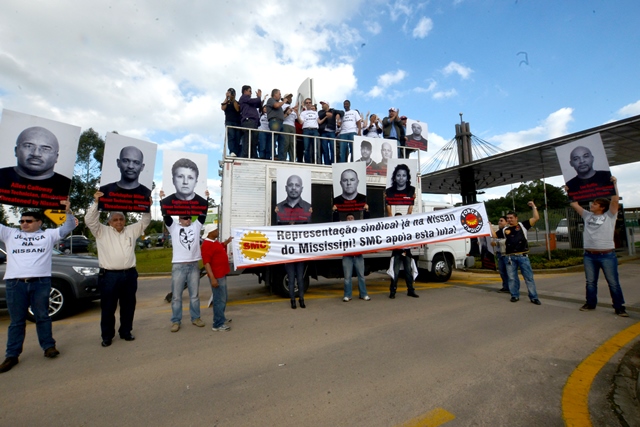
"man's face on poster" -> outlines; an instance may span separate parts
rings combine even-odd
[[[588,173],[592,170],[593,166],[594,158],[591,152],[588,148],[579,146],[575,148],[571,153],[570,158],[570,162],[571,166],[575,169],[578,175],[584,175]]]
[[[345,170],[341,175],[340,183],[342,190],[344,196],[352,196],[356,194],[358,190],[358,186],[359,182],[358,177],[356,172],[352,170]]]
[[[361,147],[361,156],[363,160],[367,161],[369,160],[372,153],[372,150],[370,146],[366,144],[362,144]]]
[[[177,193],[183,197],[187,197],[192,195],[194,191],[197,181],[197,175],[196,171],[190,168],[182,167],[178,167],[174,172],[172,180],[175,187]]]
[[[387,160],[392,158],[392,149],[390,144],[386,142],[382,144],[381,151],[382,158]]]
[[[18,168],[26,174],[36,177],[42,175],[49,175],[53,173],[53,170],[58,158],[59,146],[57,139],[54,134],[44,128],[38,127],[34,127],[25,130],[19,136],[16,143],[15,152]]]
[[[299,199],[303,190],[302,181],[300,177],[295,175],[293,175],[288,178],[286,186],[287,199],[292,200]]]
[[[422,132],[421,126],[417,123],[414,123],[411,125],[413,136],[421,136],[421,132]]]
[[[116,161],[121,173],[121,179],[128,182],[137,182],[140,174],[144,169],[144,160],[143,153],[137,147],[126,147],[121,150],[120,156]]]

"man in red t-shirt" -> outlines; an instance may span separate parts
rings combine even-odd
[[[228,296],[226,282],[226,275],[230,272],[230,268],[226,248],[233,238],[230,237],[222,243],[217,240],[219,232],[215,225],[209,223],[205,228],[205,239],[201,248],[201,252],[203,263],[211,284],[213,295],[213,331],[229,331],[230,327],[224,324],[226,320],[225,315],[226,304]]]

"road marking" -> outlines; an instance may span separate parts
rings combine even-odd
[[[562,412],[565,425],[571,427],[585,427],[592,426],[588,405],[588,397],[591,386],[596,376],[605,364],[623,347],[633,340],[640,336],[640,321],[615,335],[580,363],[569,377],[563,390],[562,403]]]
[[[454,415],[442,408],[437,408],[417,417],[410,420],[396,427],[436,427],[446,423],[455,419]]]

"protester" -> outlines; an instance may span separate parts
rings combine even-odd
[[[420,297],[416,293],[413,285],[414,281],[414,274],[417,275],[417,271],[412,268],[415,264],[409,247],[403,249],[393,249],[391,257],[391,262],[388,273],[392,272],[389,298],[394,299],[396,293],[400,267],[402,265],[404,269],[406,285],[407,285],[407,295],[416,298]],[[395,216],[400,216],[402,213],[396,213]]]
[[[228,299],[228,295],[226,277],[230,270],[226,247],[231,242],[232,236],[223,242],[218,241],[219,232],[217,227],[213,224],[208,224],[205,228],[204,235],[206,236],[201,249],[203,264],[212,287],[213,297],[213,322],[212,331],[221,332],[229,331],[230,327],[224,323],[227,321],[225,316],[226,304]]]
[[[506,253],[504,230],[507,224],[507,220],[506,216],[501,216],[498,221],[498,225],[499,229],[496,231],[495,254],[497,261],[498,270],[502,281],[502,288],[497,292],[506,293],[510,293],[509,286],[509,280],[507,272],[507,265],[508,259]],[[515,275],[516,287],[520,288],[519,276]]]
[[[359,299],[370,301],[371,299],[367,292],[364,274],[365,274],[364,258],[362,254],[358,254],[356,255],[351,255],[343,256],[342,262],[344,281],[344,291],[343,302],[349,302],[352,298],[352,281],[353,271],[355,270],[358,280]],[[346,221],[354,221],[355,217],[353,213],[349,213],[346,217]],[[368,218],[368,206],[365,204],[365,219]]]
[[[383,138],[388,139],[396,140],[396,146],[398,146],[398,157],[403,159],[404,155],[401,146],[405,146],[406,143],[405,138],[405,132],[400,117],[398,116],[399,110],[392,106],[389,110],[389,116],[384,118],[382,122],[383,130]]]
[[[273,89],[270,97],[265,105],[267,114],[269,129],[275,133],[271,134],[275,150],[274,159],[282,160],[282,156],[284,151],[285,138],[283,125],[285,118],[283,106],[285,102],[285,100],[281,98],[281,91],[278,89]],[[271,159],[271,154],[269,151],[268,159]]]
[[[311,98],[306,98],[304,101],[304,109],[300,114],[298,120],[302,127],[302,133],[304,135],[304,159],[305,163],[313,163],[315,159],[316,145],[316,138],[319,134],[318,113],[314,110]]]
[[[242,86],[242,95],[239,100],[241,119],[241,126],[246,129],[243,134],[242,151],[241,156],[246,157],[257,158],[258,144],[258,134],[257,130],[260,122],[260,116],[259,112],[262,108],[262,92],[259,88],[256,93],[257,97],[251,98],[252,88],[248,85]]]
[[[227,128],[227,144],[229,151],[229,155],[233,157],[238,156],[242,153],[242,130],[238,129],[241,125],[242,118],[240,112],[240,106],[236,98],[236,92],[234,88],[229,88],[226,93],[225,99],[221,104],[221,108],[225,115],[225,126],[232,126],[232,128]]]

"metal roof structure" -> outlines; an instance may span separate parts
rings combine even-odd
[[[628,118],[518,149],[502,153],[461,165],[426,174],[421,176],[422,193],[445,194],[452,194],[461,193],[460,171],[468,168],[472,169],[477,191],[503,185],[514,184],[561,175],[562,171],[554,148],[597,133],[600,134],[608,160],[610,166],[621,165],[640,161],[640,115]]]

